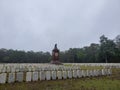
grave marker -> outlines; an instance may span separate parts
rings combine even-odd
[[[26,82],[30,82],[32,78],[32,72],[26,72]]]
[[[6,83],[6,78],[7,74],[5,73],[1,73],[0,76],[0,83],[2,84]]]
[[[73,77],[72,72],[70,69],[68,72],[68,78],[72,79],[71,78]]]
[[[34,73],[33,71],[32,80],[33,81],[38,81],[38,72],[36,70]]]
[[[40,79],[41,80],[45,80],[45,71],[40,71],[40,77],[39,75]]]
[[[15,73],[9,73],[8,76],[8,83],[12,83],[15,82]]]
[[[16,81],[21,82],[23,81],[23,72],[17,72],[16,75]]]
[[[56,80],[56,71],[52,71],[52,80]]]
[[[57,75],[58,79],[62,79],[62,72],[61,71],[57,71]]]
[[[46,71],[46,80],[51,80],[51,72],[50,71]]]

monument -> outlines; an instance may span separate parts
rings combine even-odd
[[[55,64],[58,65],[62,64],[59,60],[59,49],[57,48],[57,44],[55,44],[54,49],[52,51],[52,59],[51,64]]]

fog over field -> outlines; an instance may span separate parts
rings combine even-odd
[[[53,48],[55,43],[57,43],[60,50],[66,50],[70,48],[77,48],[85,46],[90,44],[91,43],[99,43],[99,37],[104,34],[106,36],[111,39],[113,39],[119,34],[120,34],[120,0],[18,0],[0,0],[0,48],[15,49],[23,50],[46,51],[51,51]]]

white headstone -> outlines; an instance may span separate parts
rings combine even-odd
[[[89,70],[86,70],[86,76],[90,76]]]
[[[6,72],[6,67],[3,67],[1,71],[4,73]]]
[[[98,70],[94,70],[94,76],[98,76]]]
[[[38,72],[36,70],[34,73],[33,71],[32,80],[33,81],[38,81]]]
[[[75,70],[73,70],[73,77],[76,78],[77,78],[77,71]]]
[[[71,78],[73,77],[72,72],[71,70],[68,70],[68,78],[72,79]]]
[[[7,74],[5,73],[1,73],[0,76],[0,83],[2,84],[6,83],[6,80],[7,76],[6,78]]]
[[[19,67],[15,68],[15,72],[19,72],[21,70],[18,68]]]
[[[7,73],[11,71],[9,66],[8,68],[7,66],[7,71],[6,69]]]
[[[30,82],[32,78],[32,72],[26,72],[26,82]]]
[[[57,75],[58,79],[62,79],[62,72],[61,71],[57,71]]]
[[[112,70],[110,69],[108,69],[108,75],[111,75],[112,74]]]
[[[23,67],[19,69],[21,71],[19,72],[24,72],[25,71],[25,67],[24,69]]]
[[[98,73],[100,77],[102,74],[102,73],[101,69],[98,70],[99,73]]]
[[[86,76],[85,71],[86,70],[82,70],[81,73],[82,73],[82,77],[85,77]]]
[[[40,80],[45,80],[45,71],[40,71],[40,75],[39,73],[40,77],[39,75]]]
[[[13,72],[15,72],[15,68],[13,67],[11,67],[11,72],[15,73]]]
[[[102,71],[102,75],[105,75],[105,72],[103,68]]]
[[[35,71],[35,67],[34,66],[31,70],[34,72]]]
[[[56,80],[56,71],[52,71],[52,80]]]
[[[94,76],[93,70],[90,70],[90,76]]]
[[[61,72],[63,73],[63,79],[67,79],[67,72],[65,71]]]
[[[32,71],[31,67],[29,67],[28,70],[30,73]]]
[[[51,72],[50,71],[46,71],[46,80],[51,80]]]
[[[21,82],[23,81],[23,72],[17,72],[16,75],[16,81]]]
[[[107,76],[108,74],[108,69],[105,69],[105,72]]]
[[[96,76],[99,76],[99,69],[97,69],[96,72]]]
[[[105,73],[105,75],[108,75],[107,69],[104,69]]]
[[[102,69],[99,69],[99,75],[102,75]]]
[[[8,83],[12,83],[15,82],[15,73],[9,73],[8,76]]]
[[[81,78],[82,77],[82,73],[81,70],[77,70],[77,77]]]

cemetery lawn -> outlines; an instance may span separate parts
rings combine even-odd
[[[113,75],[109,76],[95,77],[89,78],[89,77],[77,79],[73,79],[59,80],[49,81],[45,81],[29,82],[30,83],[25,82],[19,83],[17,82],[13,84],[6,84],[0,85],[0,90],[120,90],[120,69],[113,69]]]

